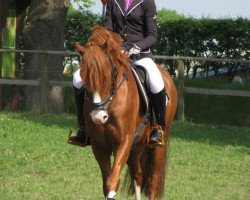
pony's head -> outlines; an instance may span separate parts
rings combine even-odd
[[[81,69],[81,77],[83,81],[85,89],[92,93],[95,91],[100,91],[104,90],[104,87],[107,87],[107,84],[110,80],[108,76],[107,72],[109,72],[110,66],[110,61],[108,57],[110,58],[112,63],[119,68],[126,71],[130,66],[127,55],[122,52],[123,48],[123,41],[119,35],[115,33],[111,32],[104,28],[98,26],[93,29],[90,37],[87,42],[86,47],[84,47],[77,43],[75,45],[76,50],[78,51],[83,58],[80,65]]]
[[[128,60],[128,56],[122,52],[123,48],[123,42],[121,38],[118,34],[111,32],[106,29],[102,27],[95,27],[92,31],[91,35],[87,42],[86,46],[84,47],[77,43],[75,45],[76,50],[83,56],[83,58],[80,65],[81,69],[80,74],[83,81],[83,86],[88,92],[92,98],[93,103],[97,104],[109,96],[112,85],[116,88],[116,81],[112,83],[112,67],[115,66],[118,74],[123,72],[128,71],[130,64]],[[101,109],[91,111],[92,120],[97,123],[101,123],[102,124],[106,122],[108,117],[106,109]],[[95,119],[97,115],[94,113],[100,113],[102,110],[106,113],[100,115],[102,116]]]

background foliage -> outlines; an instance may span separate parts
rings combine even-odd
[[[158,43],[153,47],[154,54],[160,55],[179,56],[226,58],[237,59],[250,59],[250,20],[241,18],[235,19],[212,19],[204,18],[202,19],[186,18],[172,10],[163,9],[158,12]],[[74,50],[73,44],[77,41],[83,44],[85,44],[93,26],[103,24],[101,16],[93,14],[90,10],[86,9],[75,10],[71,8],[68,15],[66,23],[66,31],[65,44],[67,50]],[[193,72],[193,77],[195,77],[197,70],[202,69],[206,75],[211,69],[216,74],[218,74],[220,68],[229,68],[228,73],[231,73],[235,67],[235,64],[231,63],[199,62],[193,62],[187,61],[186,63],[187,75],[192,66]],[[177,67],[176,63],[170,60],[164,62],[169,72],[174,75]]]
[[[90,10],[86,9],[75,10],[72,6],[71,6],[68,12],[68,14],[66,20],[65,44],[66,51],[67,50],[74,51],[74,43],[76,42],[80,42],[81,44],[85,44],[89,36],[90,36],[91,30],[94,26],[101,23],[101,18],[99,15],[93,14]]]
[[[186,19],[170,20],[166,20],[159,24],[158,37],[158,43],[154,46],[155,54],[162,55],[168,55],[198,57],[229,58],[228,59],[250,59],[250,20],[240,18],[236,19],[200,19],[184,18]],[[219,69],[224,67],[229,69],[229,73],[235,67],[233,63],[205,62],[207,63],[196,62],[192,63],[186,62],[187,70],[189,70],[192,65],[194,68],[194,76],[195,76],[197,69],[203,67],[206,71],[213,70],[217,74]],[[173,62],[169,61],[165,63],[169,66],[169,70],[173,72],[176,68]]]

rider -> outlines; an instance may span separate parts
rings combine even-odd
[[[154,144],[163,143],[162,138],[162,132],[165,139],[166,135],[166,124],[165,120],[166,110],[166,93],[162,76],[156,64],[152,59],[152,54],[149,48],[156,42],[157,38],[156,6],[154,0],[109,0],[107,6],[105,22],[105,27],[110,30],[119,34],[123,38],[125,50],[132,60],[134,65],[142,66],[148,73],[150,96],[156,119],[157,126],[152,130],[149,142]],[[71,139],[80,143],[84,141],[86,137],[82,129],[79,129],[76,136],[72,137]],[[76,99],[77,114],[79,123],[81,122],[83,113],[82,103],[78,104]],[[76,88],[80,75],[79,77],[79,72],[74,75],[74,85]],[[82,97],[78,96],[78,92],[75,92],[75,96],[81,102],[83,101]],[[82,82],[78,88],[82,87]],[[83,94],[83,92],[79,92],[79,94]]]

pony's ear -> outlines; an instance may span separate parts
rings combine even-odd
[[[108,51],[115,50],[117,50],[118,46],[117,42],[116,42],[112,36],[113,35],[111,35],[107,37],[107,39],[106,43]]]
[[[86,48],[82,46],[78,43],[75,43],[75,48],[79,53],[79,54],[83,56]]]
[[[122,39],[118,34],[111,32],[112,33],[108,35],[107,38],[106,42],[108,50],[110,51],[111,50],[117,50],[122,47],[123,43],[123,40]]]

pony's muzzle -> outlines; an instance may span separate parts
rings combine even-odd
[[[105,110],[93,110],[90,114],[92,121],[96,124],[105,124],[107,121],[109,117],[108,112]]]

